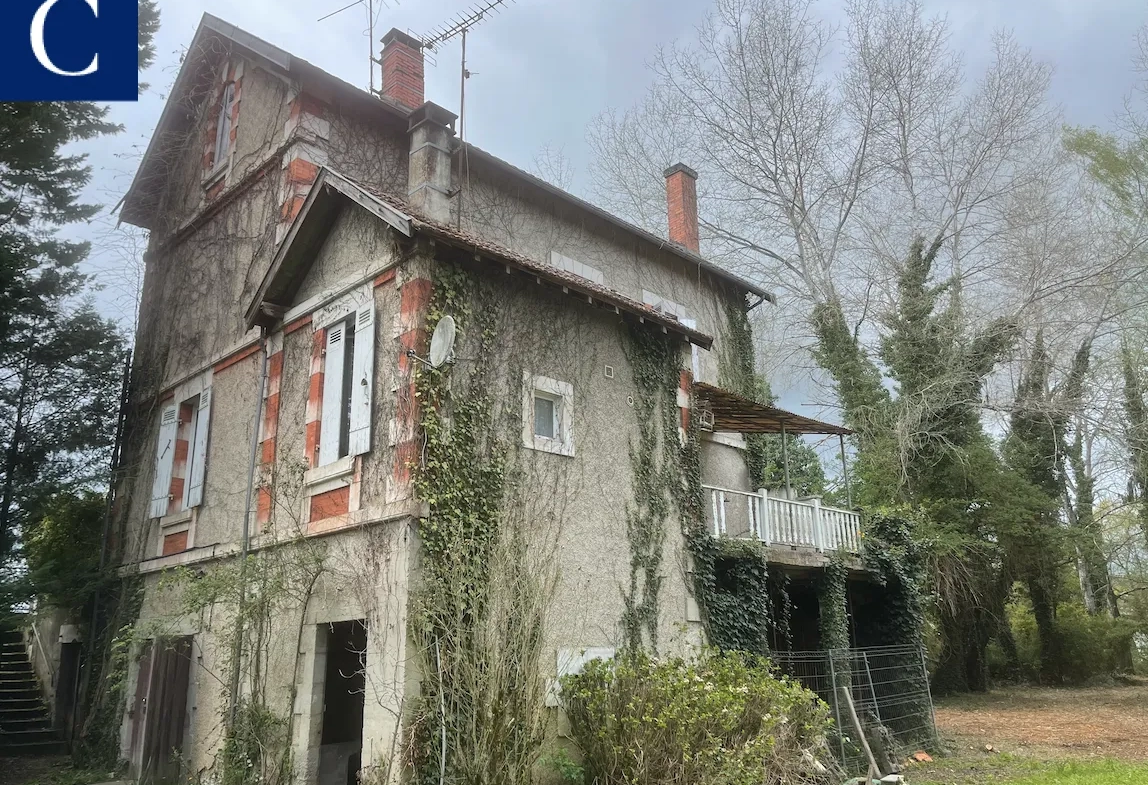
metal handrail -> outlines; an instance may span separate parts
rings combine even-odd
[[[55,686],[55,671],[50,660],[45,651],[39,634],[35,622],[30,625],[34,639],[40,652],[41,657],[49,674],[49,684]]]

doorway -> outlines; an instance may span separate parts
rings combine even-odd
[[[132,762],[141,783],[169,783],[179,780],[184,747],[192,649],[192,636],[159,639],[146,643],[139,662],[132,728]]]
[[[326,629],[326,658],[323,683],[323,708],[318,773],[318,785],[355,785],[361,765],[361,755],[365,701],[365,680],[367,629],[363,619],[321,625]]]

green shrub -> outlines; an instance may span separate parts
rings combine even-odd
[[[1141,626],[1127,619],[1111,619],[1105,615],[1089,616],[1078,603],[1063,603],[1058,606],[1055,626],[1060,652],[1060,662],[1055,670],[1063,683],[1076,685],[1100,678],[1110,677],[1128,668],[1133,638]],[[1026,598],[1022,597],[1010,603],[1008,614],[1016,645],[1020,677],[1026,680],[1038,681],[1041,671],[1040,643],[1035,622]],[[1005,666],[1003,653],[998,652],[996,657],[989,658],[994,671]]]
[[[825,742],[830,723],[827,706],[799,684],[775,676],[765,661],[740,652],[705,652],[697,660],[669,659],[656,661],[643,652],[627,653],[614,662],[594,661],[581,674],[563,678],[562,693],[573,739],[582,753],[587,785],[771,785],[830,782],[833,778],[831,757]]]

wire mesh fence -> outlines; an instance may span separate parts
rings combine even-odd
[[[801,682],[829,705],[838,732],[833,740],[843,765],[850,771],[864,770],[869,763],[857,737],[844,696],[846,690],[850,696],[866,739],[880,765],[885,761],[897,762],[918,749],[935,750],[937,738],[933,707],[923,651],[915,646],[894,646],[772,653],[772,660],[782,673]]]

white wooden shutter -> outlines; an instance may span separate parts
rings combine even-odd
[[[342,396],[346,332],[347,323],[341,322],[328,328],[324,364],[324,378],[320,433],[319,460],[318,465],[322,466],[338,460],[343,402]]]
[[[198,507],[202,502],[203,489],[207,454],[211,399],[211,387],[205,387],[200,394],[193,445],[191,447],[191,463],[189,469],[189,480],[186,486],[184,508]]]
[[[159,518],[167,514],[176,439],[178,428],[178,404],[171,404],[162,410],[157,446],[153,486],[149,514],[150,518]]]
[[[354,456],[368,452],[371,448],[372,390],[374,382],[374,303],[370,302],[357,310],[355,321],[355,336],[352,383],[349,417],[349,455]]]

